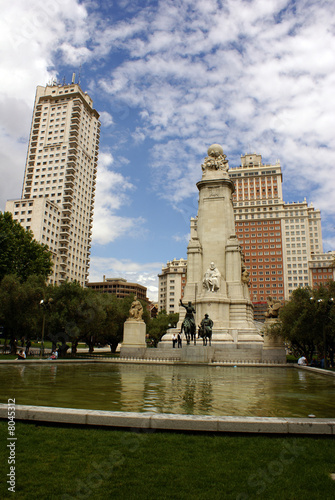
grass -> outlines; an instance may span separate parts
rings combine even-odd
[[[92,498],[96,499],[141,500],[157,499],[200,500],[232,499],[236,500],[267,499],[300,499],[304,498],[329,500],[335,498],[335,483],[330,477],[330,473],[335,473],[335,443],[333,439],[306,437],[283,437],[227,435],[199,435],[155,432],[149,433],[130,432],[99,428],[40,426],[30,423],[16,422],[16,499],[49,499]],[[11,498],[5,483],[8,470],[7,421],[0,421],[0,458],[2,479],[0,489],[0,498]]]

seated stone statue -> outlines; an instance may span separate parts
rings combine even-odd
[[[220,289],[221,279],[221,274],[219,270],[215,266],[214,262],[211,262],[209,269],[207,269],[203,279],[203,287],[212,292],[214,292]]]
[[[241,277],[242,283],[249,284],[250,280],[250,276],[248,271],[245,267],[242,271],[242,273]]]
[[[279,301],[275,299],[274,299],[270,296],[267,298],[268,308],[264,315],[267,318],[277,318],[279,314],[279,311],[282,306],[282,303]]]
[[[131,307],[129,311],[129,317],[130,319],[134,319],[138,321],[140,321],[142,320],[143,308],[139,300],[138,300],[136,295],[135,294],[134,300],[131,305]]]

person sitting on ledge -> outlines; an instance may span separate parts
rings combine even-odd
[[[298,360],[298,365],[303,366],[307,366],[308,364],[307,360],[305,356],[301,356]]]
[[[22,348],[19,352],[17,360],[24,360],[26,359],[26,355],[23,349]]]
[[[57,351],[53,351],[51,355],[48,359],[49,359],[53,360],[58,358],[58,353]]]

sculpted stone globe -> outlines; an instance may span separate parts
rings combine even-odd
[[[218,144],[212,144],[208,149],[207,154],[208,152],[208,156],[212,156],[217,157],[223,155],[223,148]]]

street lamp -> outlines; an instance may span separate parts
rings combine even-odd
[[[41,347],[40,354],[42,356],[44,356],[44,338],[45,326],[46,310],[49,310],[53,300],[54,299],[50,298],[47,301],[43,299],[41,300],[40,301],[40,308],[41,306],[43,310],[42,329]]]

